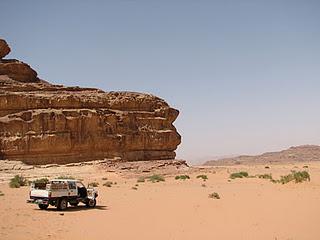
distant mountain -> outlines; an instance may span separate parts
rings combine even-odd
[[[320,161],[320,146],[314,145],[304,145],[300,146],[295,146],[285,150],[277,152],[269,152],[254,156],[244,155],[216,160],[211,160],[204,163],[204,165],[208,166],[227,165],[247,164],[254,163],[265,163],[288,162],[297,162]]]

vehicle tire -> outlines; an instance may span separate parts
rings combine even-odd
[[[45,204],[38,204],[38,207],[42,210],[46,210],[47,209],[49,205]]]
[[[94,208],[96,205],[96,199],[88,199],[88,201],[86,203],[86,207],[90,208]]]
[[[68,203],[67,199],[63,198],[59,200],[58,199],[57,205],[57,209],[62,211],[67,209],[68,205]]]

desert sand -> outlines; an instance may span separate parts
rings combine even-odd
[[[8,187],[8,182],[4,180],[0,183],[0,190],[5,195],[0,197],[0,239],[14,240],[33,239],[160,239],[229,239],[316,240],[320,239],[320,162],[314,162],[304,163],[272,164],[268,170],[262,165],[225,166],[215,167],[192,167],[181,171],[190,176],[190,180],[175,180],[176,174],[163,172],[166,181],[155,183],[149,182],[137,183],[138,174],[134,175],[98,169],[93,166],[86,166],[82,171],[68,170],[71,175],[77,174],[87,183],[95,180],[100,183],[98,188],[99,194],[96,208],[88,209],[83,206],[70,207],[63,213],[50,206],[48,210],[39,210],[37,205],[27,204],[29,187],[24,187],[13,189]],[[230,180],[229,173],[243,170],[251,174],[272,173],[275,178],[287,174],[292,170],[304,170],[306,165],[311,177],[311,182],[280,184],[272,183],[267,179],[252,178],[236,179]],[[108,178],[108,181],[117,182],[111,187],[104,187],[102,178]],[[216,191],[222,198],[212,199],[207,196]],[[208,178],[207,182],[195,177],[200,174],[206,174]],[[138,184],[137,190],[131,188]]]

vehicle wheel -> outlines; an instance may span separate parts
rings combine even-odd
[[[62,210],[62,211],[67,209],[68,205],[68,203],[66,199],[64,198],[62,199],[60,199],[57,204],[57,208],[58,210]]]
[[[88,207],[92,208],[96,206],[96,199],[89,199],[86,204],[86,207]]]
[[[49,205],[43,204],[38,204],[38,207],[42,210],[46,210],[47,209]]]

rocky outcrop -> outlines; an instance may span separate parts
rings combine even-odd
[[[5,40],[1,39],[0,40],[0,59],[1,59],[6,56],[6,55],[10,53],[10,48]]]
[[[176,109],[171,108],[165,101],[155,96],[148,94],[129,92],[104,92],[98,89],[74,87],[66,87],[59,85],[54,85],[39,79],[36,72],[27,65],[16,60],[0,60],[0,159],[19,160],[29,164],[68,163],[107,158],[115,158],[129,161],[142,160],[175,159],[175,150],[180,143],[181,139],[173,124],[179,113]]]
[[[217,160],[213,160],[207,161],[204,165],[210,166],[229,165],[252,164],[286,163],[295,162],[303,162],[320,161],[320,146],[314,145],[303,145],[299,146],[291,147],[288,149],[277,152],[269,152],[254,156],[244,155],[229,158],[225,158]]]

